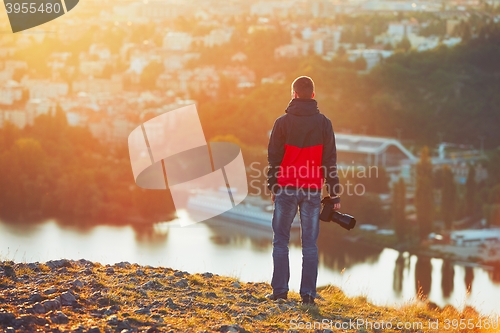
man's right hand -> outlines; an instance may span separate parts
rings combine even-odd
[[[334,205],[334,210],[339,211],[341,207],[341,206],[340,202],[336,203]],[[333,199],[338,198],[338,196],[331,196],[329,197]]]

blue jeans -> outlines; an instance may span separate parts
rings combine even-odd
[[[276,193],[272,225],[274,234],[273,241],[273,259],[274,269],[271,284],[274,295],[286,294],[289,289],[288,285],[290,276],[289,259],[289,251],[288,247],[290,236],[290,230],[298,208],[300,213],[302,252],[302,272],[300,290],[301,297],[308,295],[316,298],[316,286],[318,270],[318,249],[316,244],[319,233],[319,218],[321,206],[321,191],[308,193],[307,190],[293,189],[288,189],[282,188]]]

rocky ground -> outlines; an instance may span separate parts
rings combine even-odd
[[[193,274],[161,267],[141,266],[124,262],[113,265],[103,265],[84,260],[72,261],[63,259],[40,263],[26,263],[0,262],[0,332],[80,332],[84,333],[115,332],[127,333],[138,332],[283,332],[312,328],[307,323],[318,323],[317,327],[308,331],[328,332],[337,331],[332,323],[345,323],[362,318],[374,321],[394,319],[403,320],[457,318],[467,318],[482,319],[472,308],[466,308],[462,313],[449,306],[442,309],[428,303],[417,303],[396,309],[371,305],[363,297],[348,298],[338,288],[328,287],[320,290],[317,307],[300,305],[298,293],[291,293],[288,301],[267,301],[264,295],[272,291],[267,283],[242,283],[233,278],[223,277],[209,273]],[[359,332],[371,332],[360,327],[340,331]],[[329,325],[318,325],[326,320]],[[487,333],[493,330],[479,330]]]

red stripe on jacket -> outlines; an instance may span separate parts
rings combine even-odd
[[[280,165],[278,176],[278,184],[281,186],[290,186],[300,188],[306,188],[321,189],[323,186],[324,178],[322,164],[323,144],[302,148],[295,146],[285,144],[285,150],[283,159]]]

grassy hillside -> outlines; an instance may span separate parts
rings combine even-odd
[[[140,266],[135,264],[123,263],[106,266],[84,260],[75,261],[57,260],[42,264],[28,263],[0,262],[0,331],[13,332],[43,331],[48,332],[232,332],[284,332],[288,331],[349,332],[458,332],[460,325],[470,325],[466,332],[498,332],[486,326],[491,326],[490,318],[481,318],[474,309],[466,307],[461,313],[449,305],[442,309],[430,303],[417,302],[396,308],[373,306],[364,297],[350,298],[345,296],[338,288],[331,286],[321,289],[317,307],[300,305],[298,294],[292,292],[288,301],[267,301],[264,295],[272,290],[267,283],[244,283],[232,278],[215,275],[210,273],[192,274],[161,267]],[[403,329],[396,329],[399,322]]]

